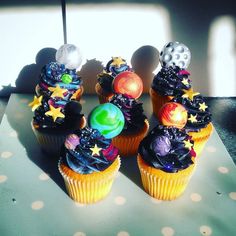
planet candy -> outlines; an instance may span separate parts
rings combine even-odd
[[[133,72],[127,71],[126,71],[117,75],[113,81],[113,88],[114,92],[128,95],[135,99],[139,98],[141,96],[143,89],[143,83],[141,79],[138,75]]]
[[[120,109],[116,106],[110,103],[104,103],[94,108],[91,112],[89,116],[89,126],[92,128],[96,129],[106,138],[110,139],[120,134],[120,133],[123,129],[125,121],[124,116]]]
[[[173,126],[181,129],[182,128],[186,125],[187,121],[187,110],[181,104],[173,102],[169,102],[169,103],[164,104],[161,108],[158,114],[158,118],[161,123],[162,124],[166,126]]]

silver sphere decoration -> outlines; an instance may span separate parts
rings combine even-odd
[[[79,49],[75,45],[71,44],[64,44],[57,50],[56,55],[56,61],[61,64],[64,64],[66,68],[71,69],[76,69],[81,65],[82,61],[82,55]]]
[[[189,66],[191,58],[191,54],[189,49],[188,48],[188,47],[181,43],[177,42],[168,42],[163,48],[160,54],[160,61],[162,65],[163,66],[168,67],[173,66],[177,66],[181,68],[181,69],[185,69]]]

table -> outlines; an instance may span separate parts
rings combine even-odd
[[[0,132],[0,235],[9,236],[22,235],[26,236],[30,235],[37,236],[47,235],[66,236],[88,236],[92,235],[115,236],[152,236],[156,235],[173,236],[217,235],[231,236],[236,235],[236,227],[235,223],[236,209],[236,169],[234,164],[215,130],[207,143],[198,163],[197,168],[185,192],[179,199],[172,201],[159,201],[149,196],[143,189],[135,157],[122,158],[122,166],[115,180],[110,193],[107,198],[95,204],[87,205],[76,203],[67,196],[63,180],[57,169],[58,157],[47,156],[40,150],[35,137],[31,129],[30,124],[33,114],[27,104],[33,99],[33,95],[28,94],[12,94],[1,123]],[[82,99],[83,111],[86,117],[94,106],[98,104],[97,96],[84,95]],[[143,95],[141,99],[144,104],[144,109],[152,128],[158,123],[152,113],[149,95]]]

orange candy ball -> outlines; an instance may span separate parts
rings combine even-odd
[[[113,82],[113,89],[115,93],[126,94],[130,96],[135,99],[139,98],[141,96],[143,89],[143,84],[142,80],[136,73],[128,71],[126,71],[121,73],[116,76]]]
[[[176,127],[181,129],[186,125],[188,116],[187,111],[184,106],[178,103],[172,102],[168,102],[162,106],[158,114],[158,118],[161,124],[167,126],[171,126]]]

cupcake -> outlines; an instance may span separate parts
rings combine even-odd
[[[183,90],[187,90],[191,88],[191,82],[189,78],[190,73],[186,69],[190,62],[191,55],[189,50],[184,44],[176,42],[170,42],[164,46],[160,54],[160,60],[162,68],[155,76],[152,82],[151,87],[149,92],[151,97],[153,109],[153,113],[157,116],[160,108],[167,102],[171,100],[174,96],[183,94]]]
[[[118,153],[118,149],[113,146],[110,139],[105,138],[98,130],[88,127],[74,131],[72,134],[68,135],[63,146],[58,166],[65,183],[68,194],[74,201],[85,204],[95,203],[105,198],[109,194],[115,177],[120,167],[120,159]]]
[[[119,108],[122,112],[124,116],[125,120],[124,128],[120,134],[112,139],[112,144],[118,148],[122,157],[136,155],[138,151],[138,147],[140,142],[146,135],[148,131],[149,127],[149,123],[145,115],[143,110],[142,103],[133,98],[128,95],[116,94],[111,98],[110,102]]]
[[[195,154],[193,147],[193,142],[188,134],[182,129],[171,126],[158,125],[142,140],[139,146],[137,160],[143,186],[145,191],[151,196],[160,200],[174,200],[183,194],[190,180],[195,168],[194,158]]]
[[[50,96],[55,88],[60,87],[58,88],[65,89],[66,91],[66,96],[67,96],[74,100],[79,100],[82,95],[83,91],[82,82],[81,78],[78,76],[75,69],[71,70],[72,69],[67,69],[64,64],[60,64],[57,62],[51,62],[47,64],[42,68],[40,76],[40,80],[36,87],[36,92],[37,96],[44,95]]]
[[[213,126],[211,122],[211,114],[208,107],[205,102],[203,97],[199,92],[195,92],[192,90],[185,90],[183,95],[179,95],[172,99],[173,102],[176,102],[183,105],[187,111],[188,113],[188,119],[185,128],[188,133],[192,138],[194,142],[194,150],[195,150],[198,158],[203,149],[213,130]]]
[[[65,140],[66,136],[74,130],[77,129],[82,128],[86,125],[86,121],[84,116],[81,112],[82,107],[78,101],[72,100],[69,99],[66,89],[61,89],[60,87],[56,87],[50,95],[45,94],[38,96],[34,96],[34,99],[29,105],[34,113],[34,116],[31,124],[33,131],[36,136],[38,142],[43,150],[47,153],[54,155],[58,155],[60,151],[61,146]]]
[[[113,87],[112,84],[115,77],[119,74],[126,71],[131,71],[131,69],[127,64],[125,60],[120,57],[112,57],[112,58],[107,64],[102,73],[100,73],[97,77],[98,82],[97,83],[95,87],[95,89],[99,99],[99,102],[102,103],[108,102],[110,98],[114,95]]]

